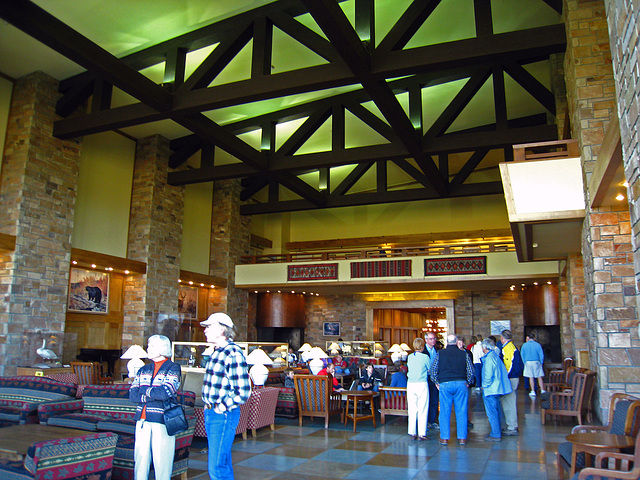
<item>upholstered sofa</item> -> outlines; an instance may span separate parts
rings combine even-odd
[[[80,480],[110,480],[111,476],[115,451],[118,435],[110,432],[99,432],[81,436],[36,442],[30,447],[24,460],[17,461],[8,459],[0,459],[0,479],[31,479]]]
[[[75,400],[76,394],[76,389],[74,385],[41,377],[29,376],[15,376],[11,377],[0,377],[0,427],[19,424],[38,423],[38,405],[48,405],[53,406]]]
[[[279,391],[278,399],[276,405],[275,415],[278,416],[292,418],[298,418],[298,406],[296,394],[294,388],[284,388],[284,374],[281,372],[270,372],[264,387],[270,387],[277,388]]]
[[[94,431],[108,431],[117,433],[119,437],[113,461],[113,480],[132,480],[134,461],[133,456],[135,425],[133,418],[135,414],[135,405],[129,401],[129,384],[116,384],[114,385],[89,385],[85,387],[82,399],[68,402],[67,404],[44,405],[38,410],[40,422],[49,425]],[[181,390],[178,395],[178,401],[186,406],[189,429],[177,435],[174,461],[173,476],[180,475],[186,479],[189,451],[192,442],[195,426],[195,416],[193,410],[195,393]],[[152,469],[150,478],[155,478]]]

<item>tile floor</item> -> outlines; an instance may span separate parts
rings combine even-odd
[[[247,441],[237,435],[232,452],[236,480],[253,479],[267,480],[272,479],[320,480],[325,479],[397,480],[401,479],[496,480],[557,480],[555,457],[558,443],[563,442],[575,422],[569,419],[555,423],[549,420],[545,426],[541,426],[539,400],[530,398],[521,387],[518,391],[518,410],[520,435],[516,437],[504,437],[501,443],[484,442],[482,437],[490,430],[481,399],[474,392],[470,396],[470,413],[474,428],[470,430],[467,446],[460,446],[455,442],[446,447],[439,445],[437,431],[430,431],[431,440],[423,442],[413,441],[407,434],[407,417],[388,416],[386,425],[373,426],[371,420],[358,423],[357,432],[353,433],[351,423],[346,427],[340,423],[338,416],[332,418],[328,431],[324,429],[324,419],[304,418],[302,427],[298,427],[298,420],[276,417],[276,428],[273,432],[267,427],[259,430],[257,438],[252,438],[250,432]],[[209,479],[206,470],[206,439],[195,439],[190,456],[189,480]]]

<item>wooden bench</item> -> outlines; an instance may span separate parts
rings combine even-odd
[[[379,388],[380,400],[380,405],[381,423],[385,425],[385,416],[387,415],[408,416],[407,395],[406,388],[396,387],[389,387],[383,386]]]

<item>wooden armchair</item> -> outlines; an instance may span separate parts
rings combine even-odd
[[[109,377],[102,377],[102,368],[100,364],[95,362],[84,362],[74,361],[76,362],[69,362],[73,370],[73,373],[77,375],[79,385],[92,385],[113,384],[113,379]]]
[[[408,410],[406,388],[398,387],[380,387],[379,391],[380,395],[380,405],[381,423],[385,425],[385,416],[389,415],[408,416]]]
[[[589,405],[595,380],[596,372],[589,371],[586,373],[574,373],[571,389],[563,392],[551,392],[548,399],[541,401],[541,421],[544,426],[547,414],[558,416],[570,416],[577,417],[579,425],[583,423],[583,415],[588,415],[590,412]]]
[[[328,428],[329,420],[330,416],[343,413],[341,393],[333,393],[333,379],[331,375],[294,375],[295,387],[299,410],[299,425],[302,426],[303,416],[317,417],[321,417],[325,418],[325,428]]]
[[[587,425],[578,425],[573,428],[571,433],[605,432],[618,435],[637,436],[640,426],[640,398],[624,393],[615,393],[611,396],[608,412],[608,420],[606,425],[599,426]],[[570,471],[573,451],[573,444],[570,442],[563,442],[558,447],[557,457],[558,471],[557,479],[563,479],[564,470]],[[576,469],[582,469],[585,465],[585,457],[583,453],[578,453],[576,460]]]
[[[637,480],[640,476],[640,436],[636,437],[635,454],[628,454],[608,452],[604,452],[597,454],[594,463],[595,467],[588,467],[581,470],[577,476],[577,480],[598,480],[602,479]]]
[[[584,368],[582,371],[573,365],[569,365],[566,369],[562,370],[553,371],[549,373],[549,382],[545,383],[545,389],[547,392],[562,391],[565,389],[570,389],[573,374],[578,373],[584,373]]]

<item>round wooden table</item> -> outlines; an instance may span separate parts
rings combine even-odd
[[[624,449],[635,446],[635,439],[629,436],[612,434],[604,432],[586,432],[584,433],[577,433],[568,435],[566,439],[573,444],[570,476],[572,477],[576,472],[576,464],[577,454],[581,452],[585,453],[585,466],[591,466],[591,457],[601,452],[619,452]]]
[[[353,431],[356,431],[357,422],[372,419],[374,428],[376,427],[374,408],[374,398],[380,395],[376,392],[365,390],[358,391],[357,389],[353,391],[346,391],[342,392],[343,398],[346,398],[346,406],[344,420],[345,426],[350,418],[353,420]],[[358,415],[358,403],[361,402],[369,401],[370,409],[370,413],[363,413],[362,415]],[[350,402],[354,409],[350,415],[349,411]]]

